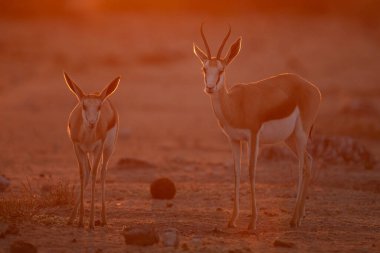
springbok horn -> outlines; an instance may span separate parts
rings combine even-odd
[[[230,35],[231,31],[231,27],[229,24],[229,30],[222,43],[218,51],[217,56],[217,57],[215,58],[220,59],[221,54],[223,50],[225,44],[227,40]]]
[[[204,42],[207,52],[207,55],[208,59],[211,59],[211,54],[210,49],[208,45],[207,41],[203,32],[203,22],[201,25],[201,32],[202,38]]]

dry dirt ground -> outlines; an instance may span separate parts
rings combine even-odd
[[[16,240],[26,240],[37,246],[40,252],[334,252],[380,252],[380,169],[378,165],[369,170],[360,164],[314,165],[318,175],[313,181],[306,204],[306,217],[299,229],[290,228],[289,223],[294,206],[298,173],[295,160],[289,159],[275,161],[260,159],[257,174],[258,232],[256,236],[245,233],[250,213],[249,191],[246,168],[242,174],[241,201],[241,215],[236,229],[227,229],[227,222],[232,209],[233,185],[232,159],[227,141],[219,129],[203,87],[199,63],[192,52],[192,41],[202,47],[198,26],[205,17],[193,15],[148,15],[116,15],[24,20],[1,20],[0,25],[0,173],[11,180],[11,186],[2,196],[20,191],[27,180],[35,192],[47,184],[65,180],[77,185],[79,175],[73,150],[66,132],[66,120],[76,101],[63,82],[62,69],[87,91],[99,90],[116,76],[121,74],[122,78],[118,91],[111,98],[119,112],[121,127],[116,150],[111,159],[107,182],[108,227],[98,227],[93,231],[65,225],[72,206],[58,206],[41,210],[31,220],[16,221],[20,231],[18,235],[8,235],[0,241],[0,253],[8,252],[11,243]],[[227,71],[229,84],[257,80],[282,72],[296,72],[320,87],[324,97],[315,129],[317,135],[351,135],[365,145],[375,156],[379,156],[380,78],[378,74],[380,63],[380,40],[378,27],[355,21],[329,17],[305,18],[255,15],[208,18],[205,29],[214,53],[230,22],[232,27],[232,38],[228,45],[238,36],[243,35],[242,51]],[[123,225],[129,225],[154,222],[158,228],[176,227],[182,236],[179,249],[166,248],[159,245],[144,247],[126,246],[120,232]],[[177,196],[171,201],[151,200],[148,187],[152,180],[162,176],[170,177],[177,185]],[[127,168],[116,166],[119,159],[128,157],[154,163],[154,168]],[[272,246],[275,239],[294,242],[295,248],[279,248]],[[86,223],[88,219],[90,190],[86,194]],[[98,216],[100,195],[96,206]]]

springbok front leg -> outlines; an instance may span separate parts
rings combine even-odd
[[[251,139],[248,144],[249,166],[249,177],[251,189],[251,203],[252,213],[251,220],[248,227],[248,231],[253,232],[253,234],[256,230],[257,214],[256,200],[255,193],[255,177],[257,161],[259,149],[259,138],[258,133],[256,136],[252,136]]]
[[[84,191],[88,185],[89,177],[91,169],[89,161],[88,156],[85,152],[83,152],[77,144],[74,144],[74,148],[76,156],[78,161],[80,177],[80,182],[81,186],[76,199],[75,205],[73,209],[70,217],[67,224],[71,225],[74,221],[76,217],[78,209],[79,205],[80,206],[80,210],[79,221],[78,226],[83,226],[84,205],[83,201],[84,195]]]
[[[90,229],[94,229],[94,209],[95,209],[94,205],[95,201],[95,194],[96,178],[99,165],[102,159],[102,151],[103,147],[98,147],[94,153],[94,158],[92,166],[92,186],[91,191],[92,189],[91,202],[90,216],[89,227]]]
[[[113,151],[106,148],[105,149],[103,153],[103,159],[101,169],[101,196],[102,200],[101,217],[101,225],[103,226],[107,224],[106,214],[105,195],[105,184],[106,176],[107,172],[108,162]]]
[[[231,149],[233,154],[234,164],[235,187],[234,204],[233,211],[232,215],[228,224],[228,227],[236,227],[236,222],[238,218],[240,209],[239,207],[240,197],[239,191],[240,191],[241,166],[242,143],[238,140],[230,140]]]

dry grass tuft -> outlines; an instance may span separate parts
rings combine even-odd
[[[20,193],[0,194],[0,219],[9,220],[27,220],[38,214],[42,209],[50,207],[63,206],[71,204],[74,202],[74,188],[68,181],[60,181],[54,184],[42,187],[38,193],[32,187],[28,179],[23,185],[24,190]]]

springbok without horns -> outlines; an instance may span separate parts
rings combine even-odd
[[[78,207],[80,207],[79,212],[79,226],[83,226],[84,206],[84,191],[89,181],[90,173],[92,173],[92,189],[91,208],[89,226],[90,230],[94,228],[94,212],[95,184],[99,165],[101,164],[101,194],[102,198],[101,221],[102,225],[106,225],[105,188],[105,181],[108,162],[115,146],[119,124],[118,113],[107,98],[117,89],[120,79],[119,77],[114,80],[99,93],[85,94],[69,77],[65,72],[64,77],[69,89],[75,94],[78,99],[78,103],[70,114],[68,124],[68,134],[73,144],[79,167],[81,188],[77,199],[68,223],[72,224],[77,215]]]
[[[221,128],[229,140],[234,160],[235,184],[235,197],[232,215],[228,223],[228,227],[236,227],[236,223],[239,213],[239,192],[242,149],[242,145],[247,143],[249,162],[249,177],[251,188],[251,202],[252,214],[248,229],[253,232],[256,230],[257,212],[255,190],[255,173],[259,149],[262,144],[270,144],[283,141],[299,159],[299,175],[297,199],[295,209],[290,223],[291,227],[298,227],[301,221],[301,217],[305,215],[305,200],[311,173],[312,158],[306,150],[307,141],[318,111],[321,98],[320,90],[308,81],[294,74],[285,73],[252,83],[238,84],[228,90],[225,79],[225,69],[238,54],[241,48],[241,36],[233,43],[225,57],[221,58],[223,48],[231,32],[230,28],[219,49],[216,57],[212,57],[207,41],[203,32],[203,23],[201,29],[201,34],[207,53],[203,52],[199,47],[194,44],[193,49],[195,54],[200,60],[203,66],[203,70],[205,87],[204,91],[210,98],[213,110]]]

